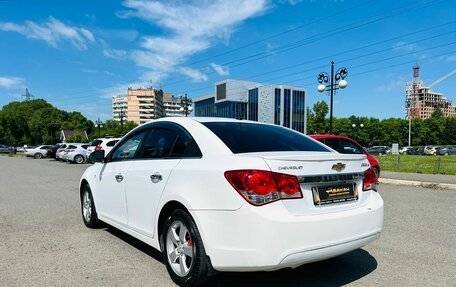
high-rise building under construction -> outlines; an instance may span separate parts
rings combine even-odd
[[[406,95],[406,112],[407,118],[417,118],[426,119],[431,118],[432,114],[438,109],[441,110],[444,117],[456,116],[456,106],[453,106],[451,102],[443,96],[443,94],[435,92],[431,90],[432,84],[429,86],[425,86],[423,82],[419,77],[420,67],[417,65],[413,67],[413,81],[407,84]]]

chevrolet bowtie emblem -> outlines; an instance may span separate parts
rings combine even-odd
[[[332,166],[332,170],[340,171],[344,169],[345,169],[346,165],[342,163],[338,162],[340,163],[335,164]]]

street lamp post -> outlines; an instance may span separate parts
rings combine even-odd
[[[181,106],[179,110],[185,114],[185,117],[187,117],[189,113],[191,113],[193,109],[192,106],[192,100],[189,98],[188,97],[186,93],[184,97],[181,97],[181,102],[180,104]]]
[[[352,126],[354,133],[354,139],[357,140],[357,127],[361,129],[364,128],[364,124],[362,123],[358,125],[357,126],[354,122],[352,125]]]
[[[334,74],[334,61],[331,62],[331,75],[325,72],[321,72],[318,76],[317,79],[319,83],[317,90],[321,93],[325,91],[330,91],[330,129],[329,133],[332,133],[333,119],[333,103],[334,91],[338,89],[344,89],[347,85],[347,81],[344,81],[349,71],[344,67],[339,68]]]
[[[103,126],[103,123],[100,119],[99,117],[98,119],[95,123],[95,127],[98,128],[98,136],[100,139],[100,128],[104,127]]]

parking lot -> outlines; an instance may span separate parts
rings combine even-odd
[[[161,262],[161,254],[137,240],[111,227],[92,230],[85,227],[80,216],[78,181],[87,164],[79,165],[58,162],[54,160],[0,156],[0,286],[174,286]],[[379,190],[385,201],[385,222],[382,237],[377,241],[363,248],[333,259],[303,266],[297,269],[265,273],[226,273],[220,275],[214,285],[219,286],[400,286],[454,286],[456,279],[456,191],[416,188],[383,184]]]

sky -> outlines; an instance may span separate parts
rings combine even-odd
[[[412,67],[418,64],[421,68],[420,76],[426,85],[439,81],[431,88],[456,103],[456,0],[391,1],[357,0],[186,0],[151,1],[141,0],[111,1],[75,0],[60,1],[56,0],[0,0],[0,108],[13,101],[21,101],[27,87],[34,98],[41,98],[61,109],[80,112],[91,120],[112,118],[111,97],[120,94],[125,94],[128,87],[155,87],[176,95],[185,95],[194,98],[214,92],[214,83],[226,79],[248,80],[268,84],[280,84],[306,87],[308,107],[320,100],[330,101],[328,95],[317,93],[317,75],[321,72],[329,72],[331,60],[335,62],[336,69],[344,67],[348,68],[347,89],[337,91],[334,102],[334,116],[347,117],[351,115],[375,117],[380,119],[405,116],[404,104],[406,83],[412,79]]]

